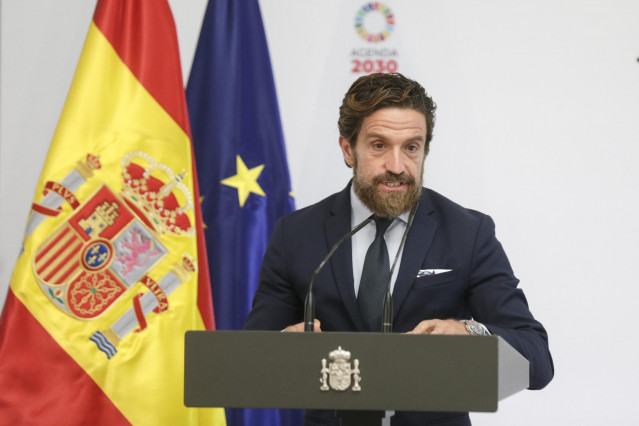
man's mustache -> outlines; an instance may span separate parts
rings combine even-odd
[[[405,173],[397,174],[392,173],[388,171],[387,173],[375,176],[373,179],[373,184],[378,184],[384,182],[393,182],[397,181],[409,184],[410,185],[415,185],[415,179],[411,176]]]

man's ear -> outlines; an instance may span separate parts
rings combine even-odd
[[[354,164],[354,154],[352,146],[349,140],[340,135],[339,140],[339,144],[342,150],[344,160],[347,166],[352,168]]]

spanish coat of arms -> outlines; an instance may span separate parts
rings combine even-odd
[[[91,320],[103,314],[135,284],[139,282],[150,291],[132,296],[133,307],[123,315],[107,330],[96,331],[90,338],[110,359],[115,354],[119,341],[136,328],[146,328],[145,316],[152,311],[159,313],[168,310],[168,295],[196,270],[195,260],[185,254],[182,263],[174,265],[173,269],[156,282],[148,274],[169,251],[160,241],[161,235],[193,235],[193,228],[186,212],[192,207],[191,192],[182,182],[183,176],[174,174],[169,168],[157,162],[147,154],[136,150],[122,159],[122,190],[118,196],[105,183],[85,202],[78,201],[73,194],[101,166],[98,157],[88,154],[85,162],[80,162],[60,183],[50,182],[45,186],[47,193],[40,203],[34,204],[27,228],[27,237],[46,217],[60,214],[62,202],[67,201],[73,209],[68,218],[37,247],[32,262],[34,274],[38,283],[51,302],[68,315],[79,320]]]
[[[331,362],[327,364],[327,360],[322,358],[321,362],[322,366],[321,373],[322,376],[320,380],[321,385],[320,389],[323,391],[328,391],[331,389],[338,391],[345,391],[350,387],[353,382],[352,391],[361,391],[360,383],[361,379],[359,365],[359,359],[354,359],[352,368],[350,362],[351,354],[349,351],[343,350],[340,345],[337,349],[329,353],[329,358]]]

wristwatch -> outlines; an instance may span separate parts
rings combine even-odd
[[[484,325],[478,322],[471,319],[472,320],[467,320],[463,319],[465,320],[460,320],[465,326],[468,332],[472,335],[488,335],[490,334]]]

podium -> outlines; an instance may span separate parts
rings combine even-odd
[[[422,335],[338,332],[308,333],[288,333],[269,331],[188,331],[185,338],[185,405],[191,407],[264,408],[290,408],[335,410],[357,415],[357,410],[378,411],[470,411],[487,412],[496,411],[499,401],[529,386],[529,362],[499,336]]]

